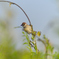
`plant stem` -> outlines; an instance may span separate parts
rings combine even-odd
[[[32,59],[32,49],[30,45],[30,47],[31,51],[30,49],[31,55],[31,59]]]
[[[39,57],[38,57],[39,55],[39,51],[37,47],[36,39],[35,39],[36,51],[37,55],[37,59],[39,59]]]
[[[31,22],[28,16],[24,10],[17,4],[13,2],[9,1],[0,1],[1,2],[5,2],[13,4],[19,7],[23,12],[26,16],[31,26]]]
[[[38,55],[38,50],[36,41],[36,37],[35,39],[36,51]]]
[[[47,59],[47,47],[46,45],[46,50],[45,55],[46,53],[46,59]]]
[[[39,38],[38,41],[41,41],[44,45],[46,50],[45,51],[45,55],[46,53],[45,59],[47,59],[47,46],[45,42],[43,42],[45,41]]]

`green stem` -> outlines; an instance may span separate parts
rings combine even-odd
[[[37,59],[39,59],[39,51],[37,47],[36,38],[35,39],[35,45],[36,47]]]
[[[46,59],[47,59],[47,45],[46,48],[46,53],[45,51],[46,55]]]
[[[29,44],[30,48],[30,58],[32,59],[32,51],[33,53],[31,46],[31,44]]]

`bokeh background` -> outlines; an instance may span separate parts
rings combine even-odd
[[[59,51],[59,0],[7,0],[10,1],[14,2],[16,3],[22,7],[29,17],[34,29],[34,30],[39,31],[41,31],[41,35],[40,38],[42,38],[44,34],[47,38],[48,38],[51,44],[54,48],[54,52],[57,51]],[[11,54],[8,56],[12,55],[13,51],[15,51],[13,55],[19,56],[15,54],[18,54],[17,52],[20,52],[19,54],[21,54],[21,53],[20,51],[22,51],[22,52],[26,50],[26,54],[27,52],[27,48],[25,46],[27,45],[23,45],[23,40],[24,38],[22,36],[22,28],[17,28],[15,29],[14,27],[20,26],[22,22],[25,22],[29,24],[29,23],[25,15],[24,14],[17,6],[13,5],[9,6],[9,3],[0,2],[0,53],[2,53],[2,55],[0,54],[1,55],[1,59],[5,58],[8,54]],[[44,51],[44,45],[40,42],[37,41],[38,48],[40,51]],[[8,57],[6,58],[7,59],[8,59]],[[3,1],[5,0],[1,0]],[[2,56],[3,54],[3,58]]]

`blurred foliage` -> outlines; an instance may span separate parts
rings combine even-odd
[[[24,37],[25,35],[25,39],[22,41],[26,40],[28,41],[23,43],[28,45],[26,46],[30,51],[22,49],[23,50],[17,50],[15,49],[16,45],[13,40],[13,39],[10,35],[9,31],[8,30],[8,23],[7,23],[4,21],[0,21],[0,59],[39,59],[37,58],[41,59],[45,59],[45,53],[40,51],[39,51],[38,55],[35,51],[32,50],[30,43],[29,45],[29,39],[30,41],[28,34],[24,32],[22,32],[23,34]],[[48,54],[48,55],[53,57],[53,59],[59,59],[59,53],[55,52],[57,53],[52,54]],[[48,51],[49,49],[52,53],[53,51],[53,50],[52,46],[48,44],[47,38],[44,36],[44,38],[47,42],[48,46],[47,47]],[[35,50],[36,50],[36,49],[35,48]]]
[[[45,53],[40,51],[39,50],[37,54],[37,46],[34,42],[30,40],[28,34],[25,32],[21,32],[23,33],[23,37],[24,37],[26,38],[22,41],[26,40],[28,41],[23,43],[27,45],[26,47],[30,50],[30,54],[28,55],[31,55],[29,59],[58,59],[59,58],[58,54],[59,55],[58,53],[54,53],[53,50],[54,52],[54,48],[49,41],[48,38],[47,39],[45,35],[43,36],[44,40],[40,41],[45,45],[46,52],[45,50]],[[35,50],[35,51],[32,50],[32,46]],[[34,55],[35,57],[36,58],[33,57]],[[33,39],[35,39],[34,37]],[[43,43],[43,41],[44,41],[44,42]]]
[[[26,47],[30,50],[28,51],[23,49],[21,50],[16,50],[15,46],[16,48],[16,44],[14,42],[13,37],[9,36],[11,35],[8,30],[9,25],[8,27],[8,25],[9,24],[4,21],[0,21],[0,59],[47,59],[45,58],[46,54],[43,52],[39,51],[37,55],[37,48],[36,44],[32,41],[31,43],[33,44],[30,44],[30,40],[28,34],[24,32],[21,33],[23,33],[23,37],[24,37],[26,38],[22,41],[26,40],[28,41],[23,43],[23,44],[27,44],[27,46]],[[47,38],[44,36],[45,41],[47,46],[46,49],[47,49],[49,53],[48,52],[47,56],[50,56],[48,59],[52,59],[50,58],[51,56],[52,58],[53,59],[59,59],[59,52],[57,52],[53,53],[53,52],[54,47],[50,44],[52,43],[49,43],[48,38]],[[8,15],[8,16],[12,17],[12,14],[9,10]],[[32,47],[35,46],[34,48],[35,50],[34,52],[31,47]],[[32,40],[34,40],[34,38],[32,35]],[[40,32],[38,32],[38,35],[40,35]],[[59,31],[58,29],[57,33],[58,31],[58,35],[59,34],[58,30]],[[8,6],[11,6],[11,2],[10,5]],[[16,27],[15,26],[15,28],[16,28]],[[32,45],[33,46],[31,46],[31,45]]]
[[[31,59],[31,58],[32,57],[32,59],[35,59],[37,58],[37,54],[33,52],[31,53],[34,55],[31,56],[31,54],[29,51],[22,49],[24,50],[17,50],[15,49],[16,43],[15,45],[12,37],[11,37],[9,32],[8,29],[8,23],[7,23],[4,21],[0,21],[0,59]],[[42,59],[44,56],[44,54],[40,52],[39,57]],[[26,36],[26,38],[29,42],[28,36]],[[24,44],[26,44],[25,42]],[[24,35],[24,32],[23,33]],[[27,35],[27,34],[26,33],[26,35]],[[42,56],[43,56],[43,57],[42,58]]]

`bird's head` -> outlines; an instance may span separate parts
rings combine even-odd
[[[24,22],[20,25],[23,27],[24,27],[28,24],[25,22]]]

